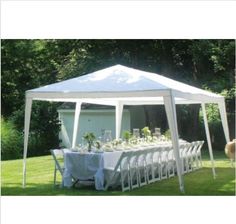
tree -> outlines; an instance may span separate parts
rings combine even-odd
[[[23,131],[25,91],[30,89],[75,77],[107,67],[117,64],[123,64],[123,65],[160,74],[179,81],[225,95],[227,104],[227,111],[229,115],[231,136],[234,136],[234,125],[235,91],[234,83],[235,81],[234,72],[235,50],[235,44],[234,40],[2,40],[1,50],[2,58],[2,75],[1,79],[2,85],[2,92],[1,96],[2,104],[2,117],[11,119],[17,127],[19,131]],[[33,148],[44,148],[39,153],[44,153],[47,148],[54,147],[58,144],[57,133],[59,127],[56,110],[59,104],[38,102],[33,104],[33,108],[32,117],[36,117],[39,119],[32,119],[31,134],[35,139]],[[191,136],[203,136],[198,132],[202,127],[201,119],[199,121],[199,113],[200,109],[199,105],[177,106],[179,127],[179,131],[182,137],[191,140]],[[151,129],[157,126],[161,126],[163,130],[167,129],[164,107],[152,106],[145,106],[145,111],[147,124]],[[47,130],[53,130],[49,137]],[[45,142],[45,146],[39,145],[40,142]],[[36,153],[38,149],[32,150]]]

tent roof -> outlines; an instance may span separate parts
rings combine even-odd
[[[182,83],[160,75],[135,69],[120,65],[116,65],[82,76],[78,77],[30,90],[26,92],[27,97],[31,97],[37,100],[62,101],[67,102],[75,102],[79,100],[83,102],[99,104],[115,105],[118,100],[130,105],[143,104],[163,104],[163,96],[171,94],[174,96],[177,103],[191,103],[212,102],[216,102],[223,97],[219,95]]]

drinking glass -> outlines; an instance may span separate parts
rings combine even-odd
[[[105,130],[104,137],[103,138],[104,142],[111,142],[112,140],[111,130]]]
[[[161,130],[162,129],[158,128],[153,129],[155,130],[154,134],[157,138],[161,137]]]
[[[140,138],[140,132],[138,128],[134,128],[133,131],[133,136],[137,137],[135,138]]]

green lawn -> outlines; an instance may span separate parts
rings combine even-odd
[[[154,195],[210,195],[235,195],[235,169],[231,167],[230,163],[223,153],[215,152],[215,156],[217,177],[214,181],[212,177],[212,172],[210,166],[209,158],[205,153],[203,157],[203,168],[199,170],[185,175],[184,179],[185,181],[185,194],[180,193],[178,185],[178,181],[177,177],[157,182],[132,191],[123,193],[119,190],[103,192],[104,191],[97,191],[92,187],[83,187],[76,189],[61,189],[58,187],[53,187],[53,173],[54,165],[51,156],[47,156],[35,157],[27,159],[27,185],[25,189],[22,188],[22,160],[3,161],[1,164],[2,171],[1,190],[2,195],[76,195],[80,196],[87,195]]]

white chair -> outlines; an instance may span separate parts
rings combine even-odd
[[[191,143],[191,153],[189,153],[191,156],[191,165],[192,171],[195,170],[200,169],[198,168],[202,167],[202,166],[201,149],[204,143],[204,141],[195,141]]]
[[[188,172],[190,172],[196,170],[196,165],[197,167],[196,162],[197,164],[196,157],[196,152],[198,144],[197,142],[191,142],[187,153],[187,157],[186,159],[188,164],[189,164],[188,168]]]
[[[54,160],[55,165],[54,172],[54,186],[56,186],[56,184],[57,172],[58,170],[61,175],[63,178],[64,168],[64,164],[60,163],[60,160],[64,161],[63,160],[63,151],[59,149],[51,149],[50,151]]]
[[[193,154],[194,144],[189,143],[186,150],[186,155],[185,160],[187,172],[188,173],[193,171]]]
[[[131,189],[134,189],[139,187],[139,174],[138,170],[137,163],[139,152],[138,150],[134,150],[130,159],[130,165],[129,169],[130,175],[130,181]]]
[[[175,176],[175,172],[176,162],[174,156],[173,148],[172,147],[168,147],[167,151],[168,153],[168,160],[167,164],[168,162],[167,169],[168,177],[171,178],[169,177],[173,177]]]
[[[146,166],[146,170],[147,182],[149,184],[155,182],[154,169],[154,164],[153,160],[154,152],[154,148],[150,148],[145,151]]]
[[[140,187],[146,185],[147,183],[146,165],[146,157],[145,150],[147,149],[140,149],[138,152],[137,159],[137,163],[138,175],[139,185]]]
[[[118,176],[122,189],[123,192],[129,190],[131,190],[130,180],[129,165],[131,157],[133,152],[131,151],[123,151],[115,167],[105,168],[104,170],[105,174],[106,172],[109,173],[108,178],[105,185],[104,189],[106,190],[116,182]]]
[[[155,147],[153,150],[153,171],[154,181],[158,181],[161,180],[161,173],[162,167],[161,160],[160,156],[161,158],[161,148],[159,147]]]
[[[197,168],[198,169],[202,167],[202,161],[201,150],[204,143],[204,141],[197,141],[198,147],[197,145],[196,152],[196,158],[195,156],[196,160]]]
[[[197,154],[198,142],[196,141],[192,142],[191,141],[192,149],[191,155],[192,159],[192,169],[195,170],[197,169],[198,165],[197,157],[196,156]]]
[[[182,166],[183,172],[184,174],[188,172],[189,170],[188,157],[187,159],[188,155],[188,152],[190,145],[191,144],[187,143],[180,146],[180,157],[182,162]]]
[[[161,149],[160,161],[161,165],[161,179],[167,179],[168,175],[168,154],[169,146],[163,146]]]

